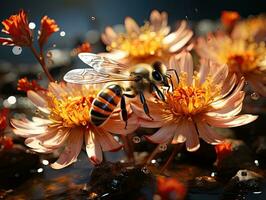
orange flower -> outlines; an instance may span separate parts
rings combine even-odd
[[[150,136],[145,137],[153,143],[166,143],[171,142],[174,144],[185,142],[188,151],[196,151],[200,146],[199,137],[211,144],[216,145],[222,141],[222,137],[218,135],[212,127],[224,128],[240,126],[251,122],[257,119],[257,116],[245,114],[237,115],[241,112],[244,96],[242,89],[244,85],[244,78],[236,85],[236,76],[234,75],[227,79],[228,71],[227,65],[221,65],[210,62],[203,59],[199,71],[194,71],[194,66],[192,56],[186,52],[171,58],[169,66],[177,71],[180,81],[173,83],[173,90],[165,91],[165,101],[151,99],[147,101],[153,121],[147,117],[142,108],[140,102],[132,102],[132,107],[136,114],[144,120],[140,120],[140,125],[144,127],[156,128],[160,128],[157,132]]]
[[[29,81],[26,77],[19,79],[17,86],[17,90],[20,91],[28,92],[29,90],[38,91],[42,90],[46,90],[46,89],[42,87],[38,84],[36,80]]]
[[[2,21],[2,23],[4,27],[2,30],[2,32],[3,32],[10,36],[10,38],[0,38],[0,44],[4,45],[8,45],[13,46],[11,45],[26,46],[30,46],[32,43],[33,38],[32,37],[32,33],[29,27],[27,15],[24,10],[20,10],[18,14],[10,16],[9,19]]]
[[[4,149],[2,150],[7,150],[12,149],[13,145],[13,139],[10,137],[9,137],[3,136],[5,137],[0,137],[0,150]]]
[[[221,21],[224,26],[227,27],[232,28],[235,24],[240,18],[240,16],[238,12],[234,11],[222,11],[221,17]]]
[[[180,182],[177,179],[173,178],[169,178],[160,176],[158,177],[157,178],[157,193],[161,198],[163,200],[175,199],[176,200],[181,200],[185,199],[187,189],[186,191],[186,189],[185,185]]]
[[[254,41],[258,43],[262,42],[266,42],[266,15],[260,15],[258,16],[254,16],[250,17],[247,19],[239,21],[234,27],[232,31],[231,37],[234,39],[236,39],[240,38],[245,40]]]
[[[197,53],[203,58],[209,59],[215,62],[222,64],[227,64],[229,68],[230,75],[236,74],[239,81],[243,76],[248,83],[252,86],[253,90],[263,96],[266,96],[266,47],[264,43],[260,43],[260,44],[240,38],[233,38],[228,36],[224,34],[219,34],[215,35],[210,35],[208,39],[203,38],[199,38],[196,48]]]
[[[89,111],[92,105],[92,102],[101,89],[102,85],[78,85],[58,83],[50,83],[47,92],[43,93],[39,93],[31,90],[27,92],[28,97],[39,110],[44,113],[45,118],[33,117],[31,121],[25,118],[19,120],[13,119],[10,121],[14,128],[13,130],[15,134],[27,138],[24,143],[33,150],[42,153],[50,153],[58,149],[64,148],[56,162],[51,165],[54,169],[61,169],[71,164],[76,161],[84,143],[88,157],[93,164],[100,164],[103,158],[102,151],[115,151],[121,148],[123,146],[116,141],[111,133],[118,134],[123,134],[130,133],[136,130],[139,127],[136,125],[137,119],[133,113],[129,112],[129,119],[127,129],[124,129],[125,123],[120,118],[120,110],[115,111],[105,123],[99,127],[94,126],[91,122],[90,119]]]
[[[55,21],[47,16],[44,16],[41,20],[41,26],[38,40],[40,48],[41,49],[42,49],[44,45],[47,41],[50,36],[54,33],[60,30],[59,29],[59,28]]]
[[[9,110],[6,108],[5,108],[1,110],[0,115],[0,137],[3,133],[3,132],[7,126],[7,117]]]
[[[126,32],[124,33],[115,32],[112,27],[107,27],[102,35],[102,40],[107,46],[107,51],[110,51],[110,53],[103,53],[104,56],[114,59],[126,64],[131,64],[143,62],[148,63],[152,63],[157,60],[166,61],[168,60],[170,56],[179,51],[186,46],[192,37],[193,33],[189,28],[188,30],[186,21],[182,21],[180,26],[174,31],[170,33],[170,28],[168,25],[168,17],[166,12],[158,12],[157,10],[153,10],[150,16],[150,20],[141,27],[135,22],[136,21],[128,16],[125,20],[125,28]]]
[[[221,143],[215,146],[215,150],[217,155],[217,161],[218,159],[217,163],[218,162],[222,160],[229,154],[232,152],[232,144],[229,142],[225,142]]]
[[[72,51],[72,54],[75,55],[76,55],[83,52],[91,52],[91,50],[92,50],[89,42],[85,42],[83,43]]]

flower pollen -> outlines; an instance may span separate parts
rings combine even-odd
[[[140,32],[138,33],[134,32],[126,33],[121,33],[119,34],[117,39],[107,46],[107,50],[110,51],[114,49],[120,49],[120,50],[128,52],[131,56],[138,57],[143,57],[158,54],[163,48],[162,43],[163,39],[166,35],[159,31],[155,32],[152,27],[147,22],[145,25],[140,28]]]

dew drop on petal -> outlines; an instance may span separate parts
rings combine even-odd
[[[96,18],[97,17],[92,16],[91,19],[92,20],[94,21]]]
[[[133,143],[140,143],[141,142],[141,138],[137,136],[134,136],[132,139]]]
[[[155,164],[156,162],[156,160],[154,159],[150,161],[152,162],[150,163]]]
[[[250,95],[250,96],[252,100],[257,100],[261,97],[260,96],[258,93],[254,92]]]
[[[150,172],[150,170],[146,167],[144,167],[140,170],[145,174],[149,174]]]
[[[258,167],[259,165],[259,161],[258,160],[254,160],[255,165]]]
[[[167,144],[160,144],[159,149],[161,151],[166,151],[167,149]]]
[[[51,45],[55,48],[56,46],[56,44]]]
[[[64,37],[66,35],[65,31],[61,31],[60,34],[61,37]]]
[[[32,30],[36,28],[36,24],[34,22],[30,22],[29,24],[29,28],[32,29]]]
[[[38,173],[42,173],[43,172],[43,168],[38,168],[37,171]]]
[[[13,54],[16,55],[20,55],[22,52],[22,47],[18,46],[14,46],[12,50]]]

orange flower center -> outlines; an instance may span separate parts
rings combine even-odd
[[[201,84],[197,83],[198,77],[197,75],[194,75],[194,80],[193,84],[189,85],[187,83],[185,80],[187,75],[184,73],[180,75],[180,82],[173,92],[169,92],[166,94],[167,100],[166,99],[167,106],[171,113],[178,117],[183,116],[191,117],[201,112],[207,108],[214,100],[214,98],[220,94],[221,90],[221,88],[217,85],[212,84],[212,80],[210,77],[206,79],[204,83]]]
[[[246,52],[247,53],[239,54],[229,55],[228,61],[228,65],[230,66],[232,72],[241,72],[243,73],[251,71],[257,68],[256,58],[255,57],[252,53]]]
[[[86,126],[89,125],[90,120],[89,115],[89,110],[90,110],[93,99],[92,97],[86,97],[79,96],[75,97],[70,97],[63,99],[61,99],[53,98],[52,103],[52,111],[50,115],[50,119],[58,123],[63,123],[61,124],[65,127]]]
[[[139,57],[144,57],[157,54],[158,53],[163,49],[162,42],[162,41],[164,37],[166,35],[159,31],[154,31],[152,27],[148,24],[147,23],[142,27],[140,28],[140,32],[138,33],[134,32],[128,33],[122,33],[118,36],[117,40],[111,43],[107,48],[108,52],[114,49],[117,49],[128,52],[130,56]]]

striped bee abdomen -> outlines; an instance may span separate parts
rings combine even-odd
[[[117,106],[121,99],[122,95],[122,88],[118,85],[109,85],[109,86],[103,89],[94,100],[92,104],[92,106],[90,110],[90,115],[91,123],[95,125],[96,126],[100,126],[111,114]]]

